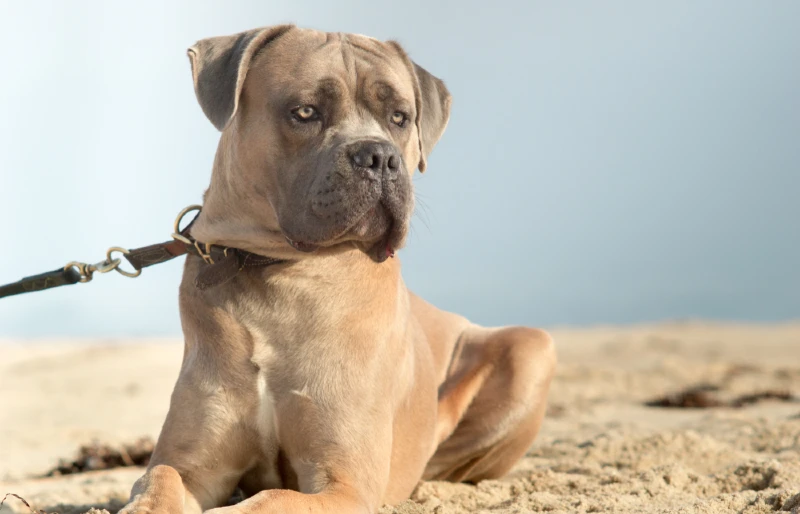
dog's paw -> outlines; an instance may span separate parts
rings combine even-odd
[[[191,496],[186,494],[181,478],[177,471],[170,466],[160,465],[150,469],[135,483],[132,500],[117,514],[199,514],[202,509],[197,505],[187,505],[185,500]]]
[[[184,509],[182,504],[177,504],[173,502],[166,501],[162,498],[150,496],[138,496],[121,510],[117,514],[184,514]]]

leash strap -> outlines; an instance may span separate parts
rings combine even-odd
[[[141,270],[147,267],[163,263],[168,261],[174,258],[188,253],[186,243],[177,240],[173,240],[164,243],[156,244],[136,249],[131,250],[123,256],[132,265],[135,270]]]
[[[173,240],[130,250],[118,247],[112,247],[107,251],[106,259],[96,264],[89,264],[73,261],[62,268],[41,274],[24,278],[17,282],[0,286],[0,298],[62,286],[91,281],[95,272],[107,273],[113,270],[132,278],[139,276],[144,268],[166,262],[182,255],[191,254],[202,258],[204,263],[195,279],[195,284],[198,289],[203,290],[220,285],[232,279],[245,268],[268,266],[287,262],[282,260],[257,254],[239,249],[198,242],[189,236],[189,230],[194,220],[184,229],[180,229],[181,220],[191,211],[201,211],[201,206],[194,205],[183,209],[174,222]],[[121,258],[114,258],[114,252],[120,253],[133,267],[133,272],[120,268]]]
[[[71,285],[81,281],[81,273],[74,268],[62,268],[48,272],[24,278],[17,282],[6,285],[0,286],[0,298],[30,292],[40,291],[66,285]]]

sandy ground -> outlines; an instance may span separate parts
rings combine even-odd
[[[552,387],[549,413],[539,437],[523,461],[503,480],[483,482],[477,486],[431,482],[421,484],[412,499],[394,508],[385,507],[380,514],[489,512],[493,513],[553,512],[720,513],[800,512],[800,402],[765,401],[741,408],[673,409],[646,407],[643,402],[702,382],[719,386],[722,400],[769,389],[784,389],[800,396],[800,323],[770,326],[683,323],[652,326],[552,330],[559,348],[560,368]],[[157,436],[180,362],[182,346],[177,341],[101,342],[52,341],[45,344],[0,342],[0,493],[15,492],[45,512],[84,512],[94,506],[116,512],[142,469],[130,468],[52,478],[36,478],[55,465],[60,457],[72,457],[79,445],[95,438],[108,443],[131,442],[143,435]],[[9,498],[0,513],[29,512],[17,499]]]

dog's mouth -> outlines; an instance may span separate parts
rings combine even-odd
[[[396,245],[393,235],[395,225],[395,221],[391,221],[389,227],[382,238],[372,245],[366,252],[375,262],[381,263],[389,258],[394,257]]]
[[[301,252],[307,253],[311,253],[317,250],[321,246],[317,244],[297,241],[292,239],[287,236],[284,236],[287,242],[295,249]]]
[[[356,224],[349,232],[361,242],[362,250],[376,262],[381,263],[393,256],[400,240],[396,232],[398,223],[390,208],[381,202],[369,210]]]
[[[402,242],[403,236],[401,226],[389,207],[379,202],[340,235],[330,239],[330,243],[315,243],[300,241],[284,236],[286,240],[294,249],[304,253],[311,253],[324,246],[330,246],[347,241],[352,241],[374,261],[380,263],[394,256],[396,250]]]

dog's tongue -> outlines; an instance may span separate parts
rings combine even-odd
[[[393,248],[388,241],[384,240],[379,242],[372,247],[372,252],[375,257],[375,262],[381,263],[394,256],[395,253]]]
[[[384,247],[383,253],[384,257],[383,257],[382,261],[387,259],[389,258],[393,258],[395,254],[394,250],[391,245],[387,243]]]

